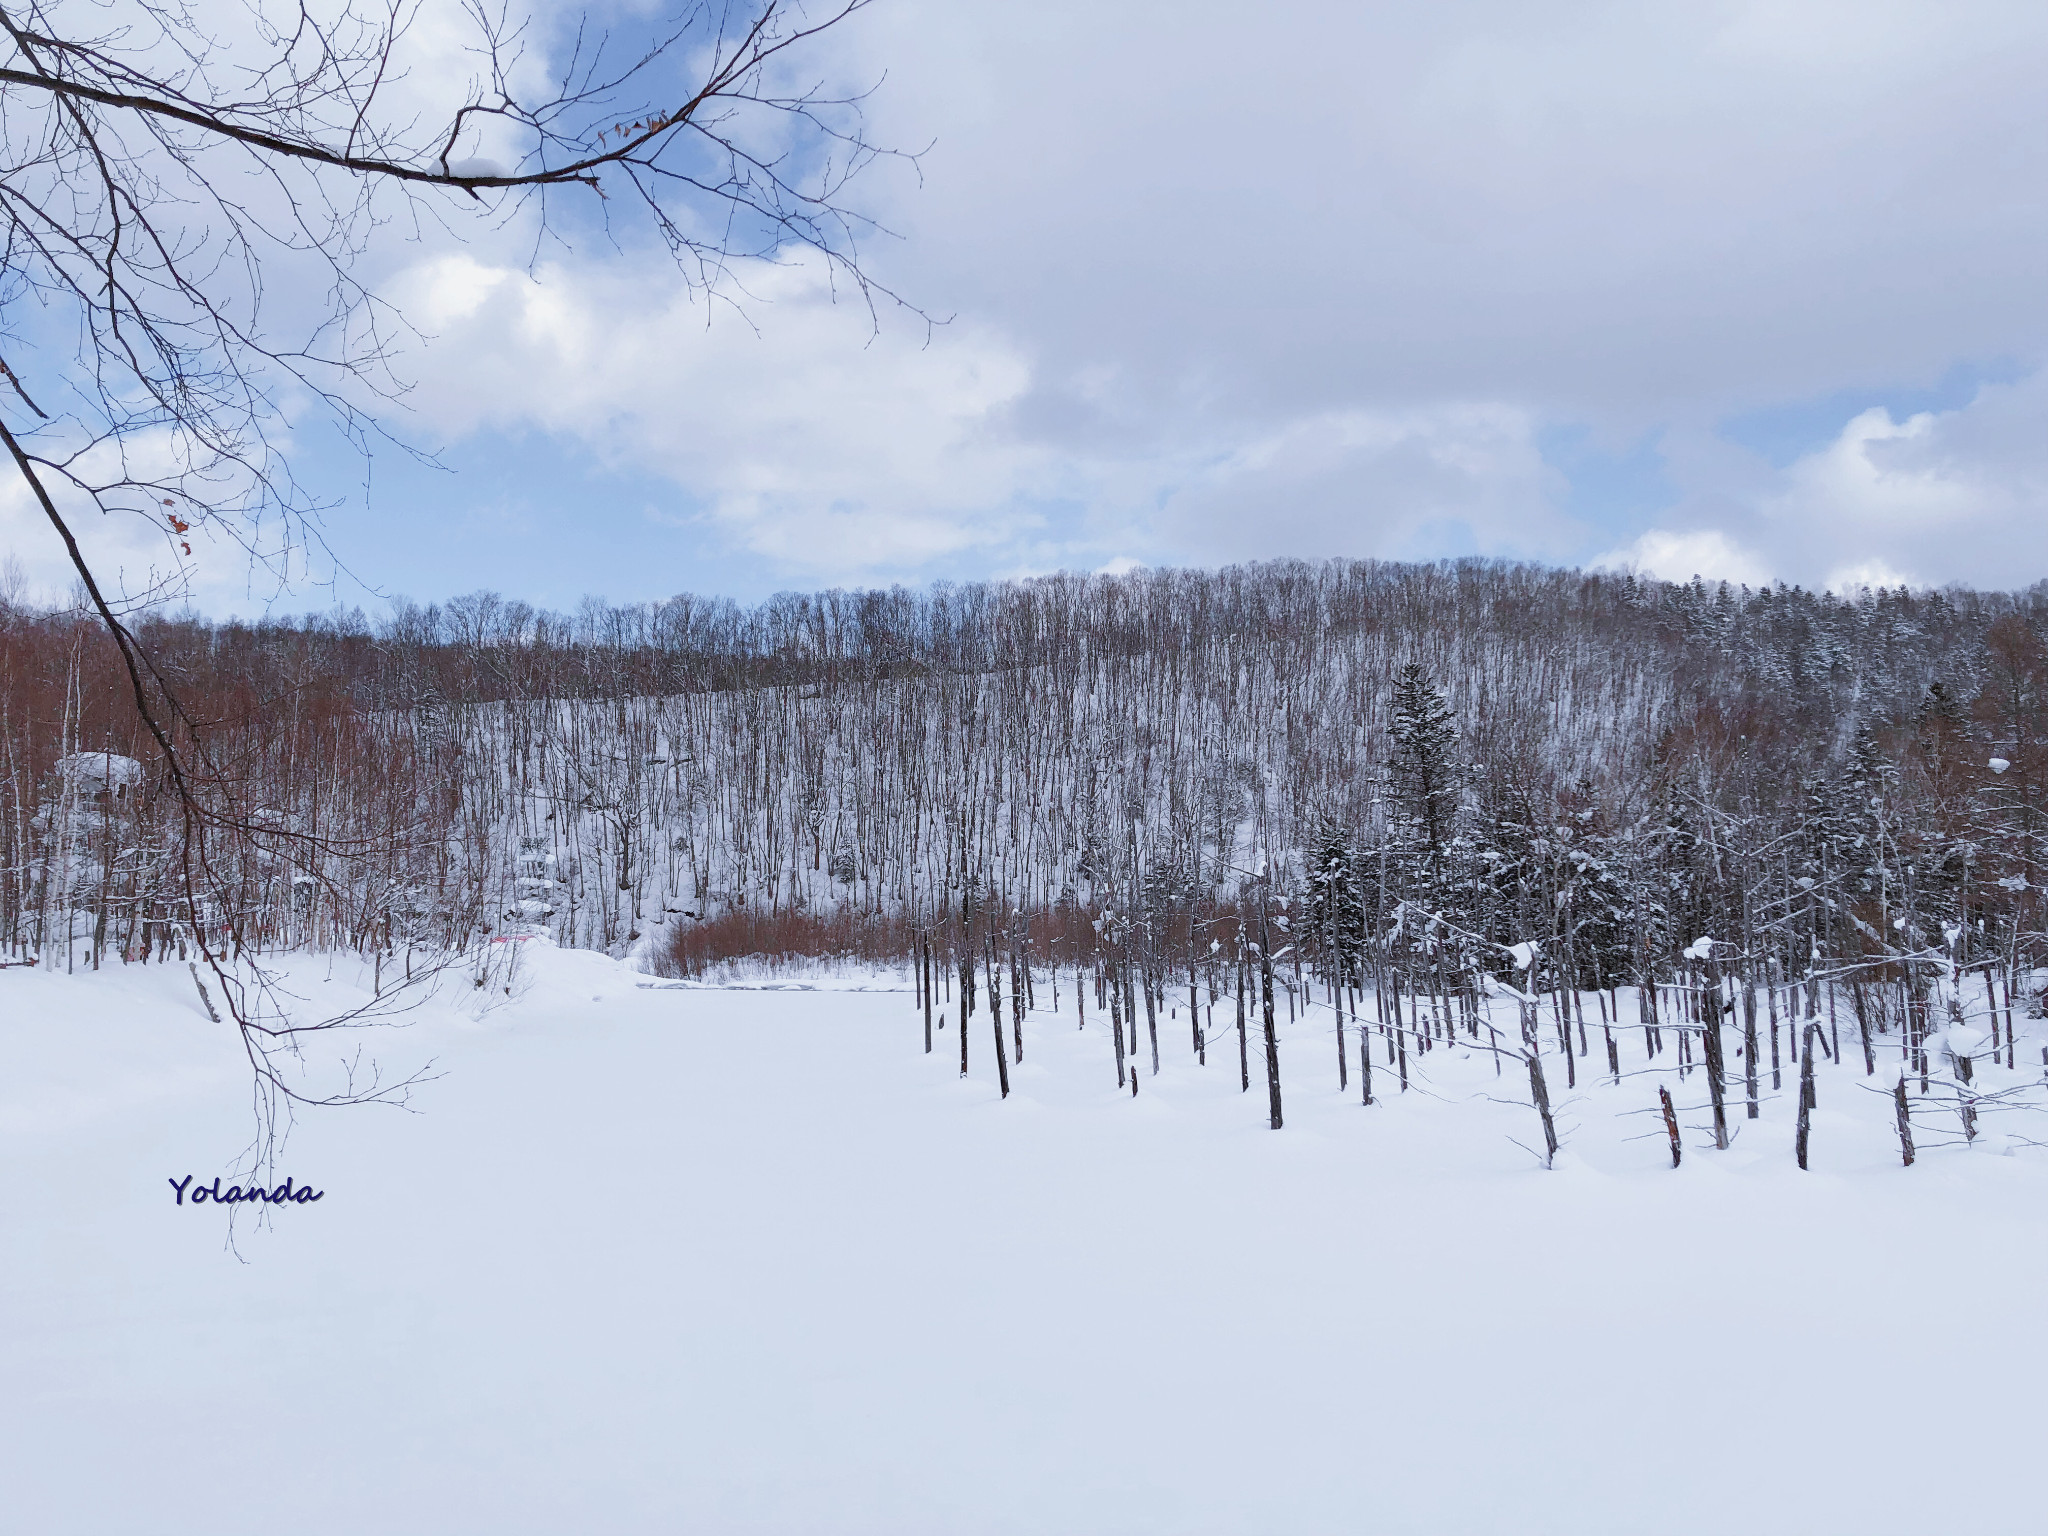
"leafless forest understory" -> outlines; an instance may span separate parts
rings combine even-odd
[[[1169,1009],[1189,1026],[1184,1049],[1261,1062],[1276,1126],[1283,1113],[1272,1020],[1315,1006],[1337,1025],[1333,1071],[1364,1096],[1405,1084],[1408,1055],[1456,1039],[1510,1061],[1550,1135],[1546,1074],[1622,1073],[1619,1039],[1707,1071],[1717,1141],[1733,1098],[1847,1052],[1874,1077],[1882,1047],[1923,1096],[1940,1078],[1972,1135],[1978,1064],[2014,1071],[2044,947],[2039,812],[2048,755],[2048,592],[1809,594],[1495,565],[1280,564],[777,598],[754,608],[692,598],[555,615],[483,592],[372,625],[356,613],[249,625],[156,615],[134,626],[182,707],[205,818],[180,811],[94,615],[0,605],[0,943],[10,961],[68,968],[183,959],[196,929],[233,955],[353,949],[392,973],[529,932],[626,956],[667,977],[813,957],[911,966],[925,1009],[992,1011],[997,1050],[1056,974],[1108,1019],[1130,1089]]]

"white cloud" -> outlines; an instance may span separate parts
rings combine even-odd
[[[666,271],[549,267],[532,274],[458,254],[421,264],[399,286],[407,310],[434,339],[419,361],[415,404],[429,425],[448,434],[536,429],[580,439],[607,460],[672,480],[696,517],[776,566],[818,579],[873,577],[968,554],[985,568],[1099,567],[1108,555],[1127,561],[1233,560],[1282,554],[1433,555],[1446,540],[1459,551],[1558,556],[1568,551],[1575,528],[1556,509],[1563,480],[1544,464],[1530,414],[1495,404],[1326,412],[1260,429],[1218,420],[1198,443],[1195,431],[1128,433],[1119,378],[1096,371],[1046,385],[1021,348],[985,326],[941,326],[928,341],[896,319],[874,335],[865,309],[833,297],[817,270],[800,265],[743,267],[738,279],[753,298],[746,318],[705,306]],[[1047,507],[1083,508],[1049,530]]]
[[[1592,563],[1612,567],[1627,565],[1676,581],[1698,575],[1752,584],[1775,579],[1837,589],[1960,582],[1994,589],[2018,589],[2048,576],[2048,371],[2010,383],[1983,386],[1961,407],[1895,417],[1882,406],[1856,411],[1824,445],[1778,469],[1724,442],[1693,435],[1667,445],[1666,468],[1682,488],[1678,504],[1654,527]]]
[[[2012,4],[1946,10],[1908,3],[1628,7],[1588,0],[1538,7],[1501,0],[1437,7],[1276,0],[1259,10],[1175,0],[1046,0],[1028,11],[901,0],[856,39],[889,83],[875,99],[880,131],[906,143],[937,137],[921,186],[887,210],[912,238],[893,262],[934,302],[996,320],[1031,342],[1054,374],[1107,362],[1164,410],[1192,369],[1222,382],[1224,400],[1277,418],[1450,399],[1510,401],[1553,423],[1597,416],[1645,427],[1869,384],[1938,377],[1958,358],[2048,353],[2048,301],[2029,255],[2048,233],[2048,207],[2030,193],[2048,174],[2048,9]]]
[[[1839,567],[1829,573],[1822,583],[1828,589],[1839,592],[1852,592],[1862,588],[1892,588],[1921,585],[1910,573],[1899,570],[1880,559],[1869,559]]]
[[[678,490],[654,515],[700,526],[759,565],[808,581],[1299,554],[1584,556],[1688,578],[2025,582],[2048,573],[2048,385],[1988,389],[1963,410],[1905,419],[1865,411],[1824,448],[1781,470],[1715,436],[1713,422],[1777,403],[1939,379],[1959,361],[2048,359],[2048,297],[2031,256],[2048,238],[2048,96],[2048,8],[2013,4],[1945,10],[1881,0],[1656,8],[1574,0],[1543,8],[1492,0],[1445,8],[1280,0],[1258,12],[1192,0],[990,8],[896,0],[827,37],[821,77],[886,82],[870,102],[878,139],[933,148],[917,177],[885,163],[851,193],[908,238],[870,246],[883,278],[954,322],[931,338],[904,316],[873,337],[858,303],[834,303],[815,268],[738,266],[747,315],[702,307],[658,257],[603,246],[529,271],[530,230],[485,231],[460,255],[429,227],[391,293],[435,341],[407,363],[423,423],[453,442],[492,431],[547,433]],[[1612,444],[1660,432],[1678,505],[1649,530],[1643,508],[1587,533],[1568,510],[1585,504],[1542,453],[1562,426]],[[429,7],[413,82],[426,117],[467,80],[455,9]],[[567,524],[589,514],[568,474],[546,488]],[[444,578],[381,564],[370,580],[428,591]],[[506,144],[481,140],[456,153],[503,156]]]
[[[1968,515],[1987,490],[1974,475],[1926,454],[1938,433],[1938,417],[1924,412],[1897,423],[1884,408],[1871,408],[1852,418],[1831,445],[1796,462],[1785,475],[1786,486],[1765,506],[1766,515],[1848,523],[1870,536],[1881,537],[1944,523]]]
[[[1556,507],[1564,483],[1542,460],[1532,418],[1513,408],[1485,405],[1393,412],[1355,410],[1325,413],[1287,423],[1188,471],[1152,523],[1159,544],[1211,561],[1279,555],[1417,557],[1447,552],[1557,556],[1577,531]]]
[[[745,317],[689,293],[671,270],[649,262],[628,269],[551,266],[532,274],[457,254],[407,273],[399,291],[433,341],[420,360],[415,405],[443,433],[535,429],[577,438],[607,460],[672,479],[689,512],[761,556],[799,569],[853,573],[912,568],[959,551],[1006,546],[1034,526],[1028,499],[1056,488],[1046,457],[1005,432],[1000,418],[1029,387],[1029,368],[1018,352],[984,329],[964,324],[925,333],[898,318],[876,335],[866,311],[805,265],[746,264],[737,281],[751,296]]]
[[[2031,530],[2039,519],[2016,443],[1956,461],[1939,456],[1958,426],[1868,421],[1789,475],[1715,437],[1713,422],[1793,401],[1932,383],[1960,363],[2048,358],[2048,296],[2028,255],[2048,239],[2048,206],[2030,193],[2048,177],[2048,9],[2011,4],[1951,11],[1889,1],[1661,8],[1578,0],[1538,9],[1496,0],[1444,9],[1277,0],[1249,24],[1241,8],[1141,0],[1109,9],[1051,0],[1025,15],[901,0],[864,35],[876,68],[890,67],[879,126],[906,142],[938,133],[922,190],[889,210],[912,239],[892,258],[916,291],[996,323],[1035,358],[1037,381],[1016,415],[1055,454],[1146,466],[1168,495],[1151,528],[1156,558],[1224,558],[1250,553],[1452,553],[1472,547],[1551,558],[1579,556],[1555,481],[1502,434],[1470,465],[1434,452],[1471,434],[1440,419],[1449,400],[1543,429],[1581,426],[1606,443],[1657,434],[1686,460],[1670,473],[1682,504],[1645,540],[1648,506],[1605,518],[1611,559],[1816,583],[1887,575],[2005,582],[2047,574]],[[1117,381],[1107,404],[1053,383],[1083,376]]]
[[[2018,587],[2048,576],[2048,375],[2038,374],[2017,383],[1986,386],[1966,405],[1952,411],[1918,413],[1900,422],[1880,408],[1857,413],[1831,444],[1793,463],[1757,507],[1756,532],[1783,564],[1804,578],[1838,586],[1961,581],[1989,587]]]
[[[1771,571],[1756,554],[1737,545],[1723,531],[1712,529],[1686,531],[1649,530],[1627,545],[1590,561],[1593,569],[1632,570],[1664,581],[1685,582],[1697,576],[1710,581],[1723,581],[1756,587],[1770,581]]]

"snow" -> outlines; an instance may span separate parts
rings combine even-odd
[[[521,943],[512,995],[458,985],[374,1042],[394,1066],[440,1063],[411,1113],[360,1109],[304,1115],[276,1172],[327,1192],[224,1245],[228,1212],[176,1204],[168,1179],[226,1173],[249,1137],[246,1073],[178,966],[0,974],[0,1474],[9,1528],[41,1533],[994,1532],[1747,1532],[2037,1529],[2038,1384],[2048,1363],[2039,1299],[2048,1161],[2004,1135],[1946,1147],[1955,1117],[1918,1106],[1921,1161],[1902,1170],[1889,1131],[1896,1042],[1875,1079],[1821,1062],[1812,1174],[1792,1164],[1793,1076],[1723,1155],[1702,1148],[1702,1078],[1597,1079],[1598,1027],[1575,1095],[1550,1060],[1567,1148],[1548,1174],[1517,1146],[1537,1133],[1513,1073],[1461,1048],[1411,1055],[1412,1093],[1376,1064],[1381,1106],[1338,1095],[1326,1012],[1285,1029],[1286,1130],[1269,1132],[1256,1039],[1251,1093],[1239,1093],[1234,1033],[1194,1066],[1184,1016],[1159,1021],[1164,1071],[1120,1095],[1105,1035],[1034,1012],[1009,1101],[997,1098],[986,1014],[975,1019],[968,1081],[950,1029],[927,1057],[908,993],[667,989],[602,956]],[[299,961],[291,983],[316,1004],[355,996],[354,962]],[[1673,1172],[1654,1110],[1658,1081],[1674,1088],[1690,1147]]]
[[[143,780],[143,766],[137,759],[110,752],[93,752],[68,755],[57,760],[54,767],[59,776],[69,781],[91,788],[118,790],[134,787]]]

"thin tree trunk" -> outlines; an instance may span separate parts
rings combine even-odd
[[[1140,977],[1144,998],[1152,1074],[1157,1076],[1160,1066],[1153,976],[1141,969]]]
[[[1002,997],[1000,964],[992,930],[987,941],[987,989],[999,1078],[1001,1097],[1006,1099],[1009,1091],[1008,1063],[1006,1059],[1001,1019]]]
[[[1025,978],[1028,962],[1024,948],[1021,943],[1012,949],[1011,964],[1012,998],[1012,1030],[1014,1046],[1014,1060],[1021,1065],[1024,1055],[1022,1035],[1022,1020],[1027,1002]]]
[[[1240,1048],[1241,1092],[1249,1092],[1249,1080],[1246,1005],[1247,968],[1246,959],[1241,948],[1238,966],[1236,1007],[1237,1030]]]
[[[1903,1072],[1895,1083],[1894,1098],[1896,1126],[1901,1148],[1902,1166],[1911,1167],[1914,1163],[1916,1154],[1911,1127],[1908,1095]]]
[[[1270,1128],[1277,1130],[1283,1127],[1282,1101],[1277,1034],[1273,995],[1273,978],[1268,931],[1262,911],[1262,940],[1259,947],[1262,1013],[1269,1092]]]
[[[1108,989],[1108,1001],[1111,1018],[1118,1086],[1121,1090],[1125,1085],[1126,1057],[1123,1024],[1123,1006],[1122,989],[1112,984]]]
[[[971,1011],[973,960],[970,940],[966,922],[967,909],[963,900],[963,927],[959,966],[960,986],[958,1008],[961,1017],[958,1031],[960,1050],[960,1077],[965,1078],[969,1073],[968,1021]]]
[[[1702,1025],[1702,1038],[1713,1117],[1716,1150],[1725,1150],[1729,1144],[1726,1116],[1722,1047],[1718,1009],[1719,997],[1716,993],[1714,1015]]]
[[[1809,1168],[1810,1113],[1814,1106],[1813,1087],[1813,1057],[1814,1039],[1819,1027],[1816,1022],[1808,1022],[1803,1033],[1801,1060],[1801,1086],[1795,1138],[1795,1150],[1798,1167],[1803,1171]]]
[[[1348,1090],[1348,1065],[1343,1004],[1343,989],[1340,985],[1332,989],[1331,1001],[1335,1022],[1340,1083],[1340,1094]]]
[[[1759,1118],[1758,1038],[1756,996],[1753,984],[1745,983],[1743,995],[1744,1023],[1744,1050],[1746,1109],[1746,1119],[1753,1120]]]
[[[1543,1132],[1545,1147],[1544,1165],[1546,1169],[1553,1167],[1558,1145],[1546,1083],[1539,1055],[1533,1048],[1525,1053],[1534,1105],[1539,1115]],[[1569,1055],[1569,1041],[1566,1054]]]
[[[1775,1094],[1782,1086],[1780,1050],[1780,1022],[1776,988],[1767,983],[1766,994],[1769,1020],[1773,1090]]]

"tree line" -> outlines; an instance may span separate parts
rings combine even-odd
[[[1333,561],[778,597],[753,607],[696,597],[550,613],[482,592],[433,606],[246,623],[157,614],[135,624],[184,711],[216,822],[196,832],[163,790],[158,758],[125,709],[118,661],[79,610],[0,606],[0,942],[17,958],[167,955],[193,923],[241,948],[458,949],[514,926],[688,970],[745,952],[907,955],[922,934],[1011,912],[1089,945],[1127,924],[1194,937],[1257,890],[1286,898],[1311,963],[1345,977],[1368,965],[1510,975],[1514,945],[1537,944],[1536,966],[1596,989],[1680,974],[1702,935],[1722,940],[1784,979],[1823,955],[1878,960],[1921,947],[2020,967],[2039,946],[2046,595],[1899,590],[1839,595],[1469,561],[1428,565]],[[197,899],[168,874],[194,858],[205,865]]]

